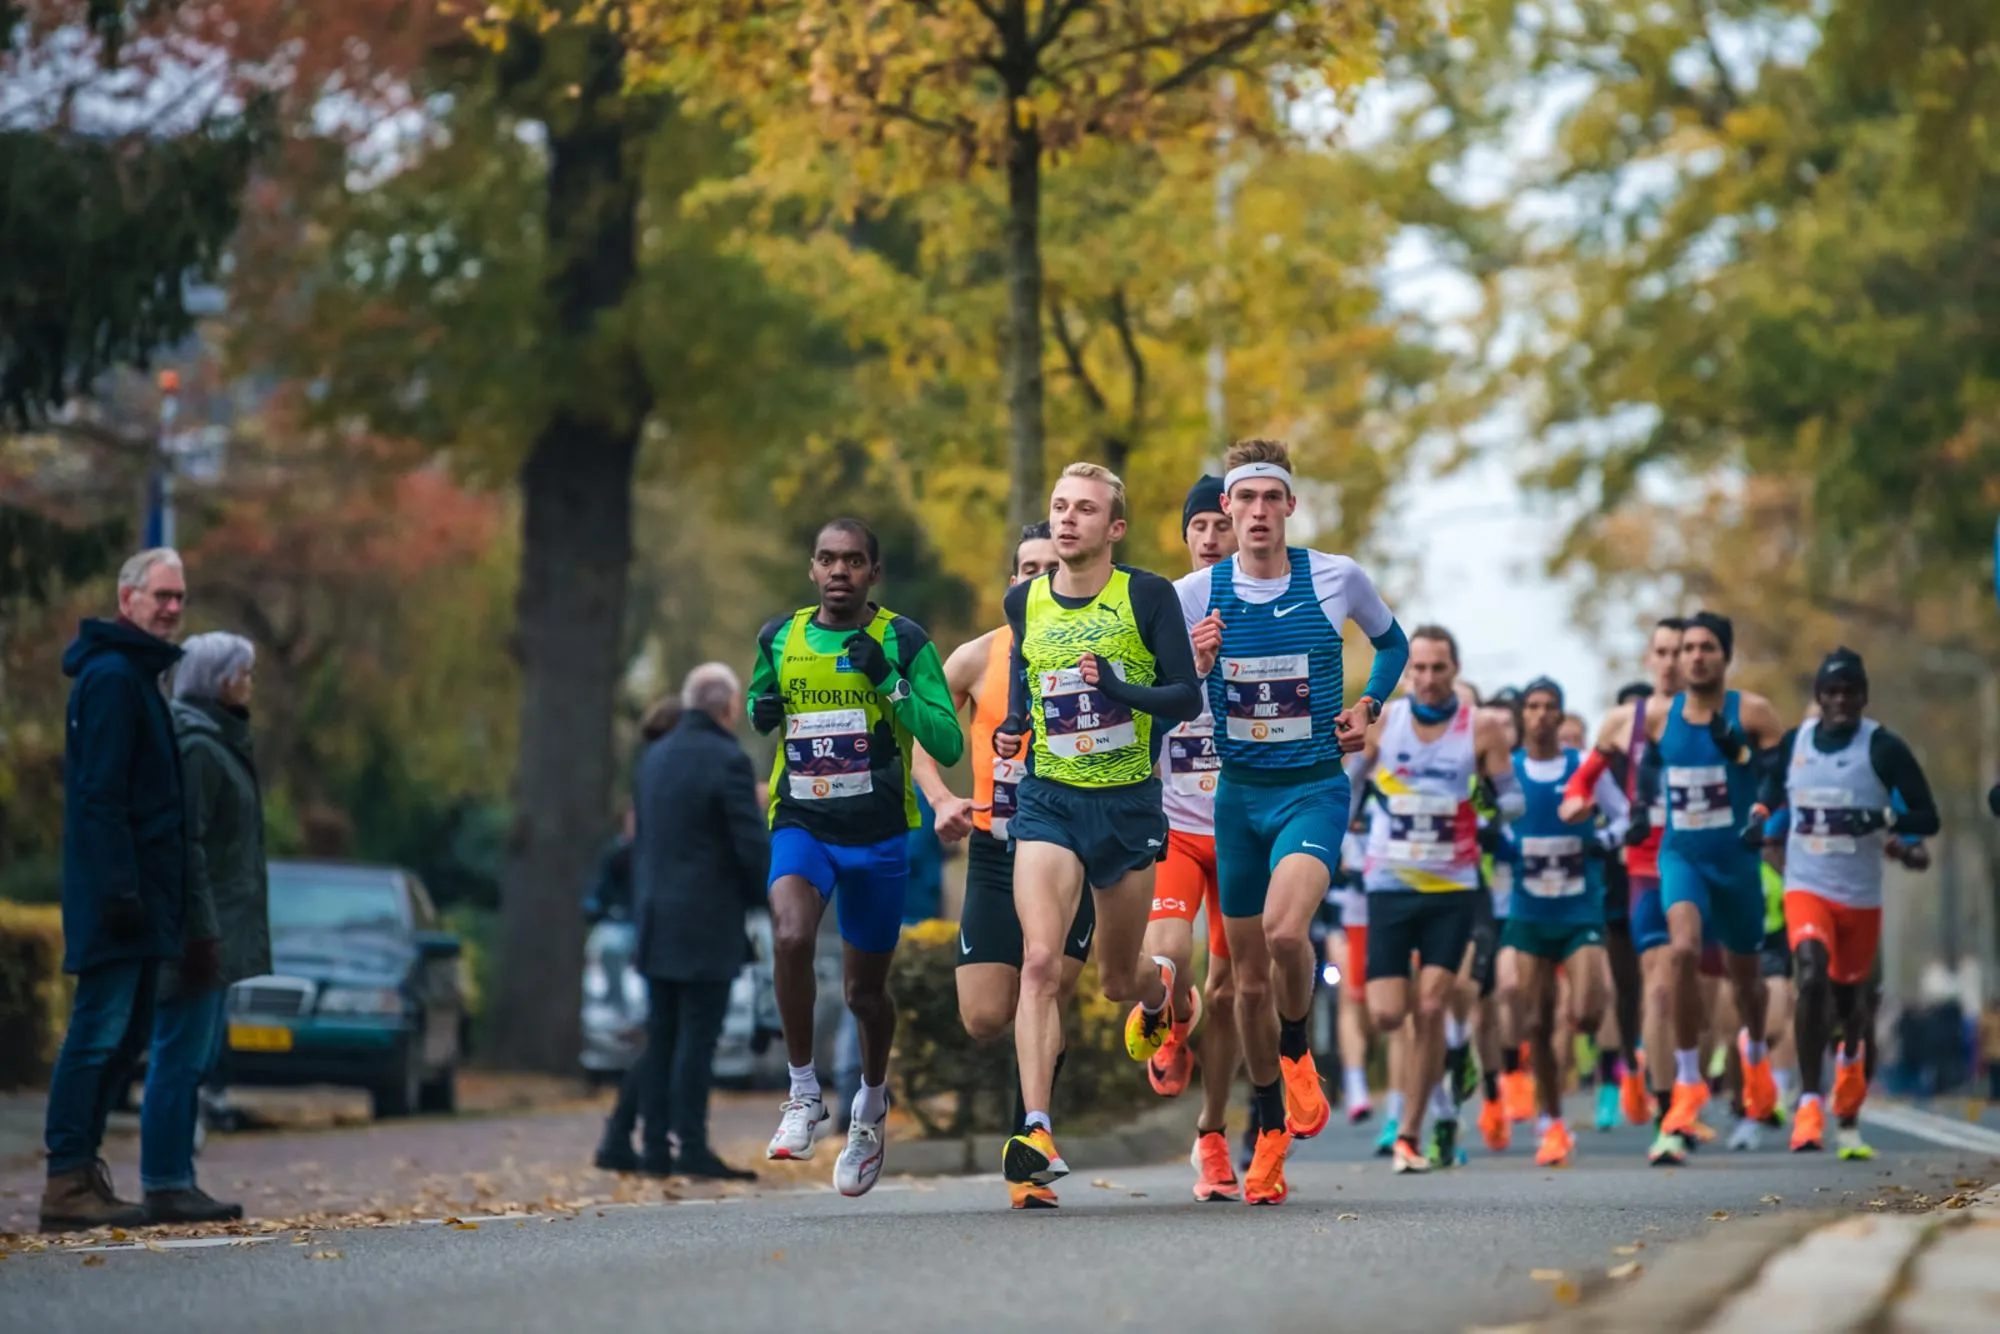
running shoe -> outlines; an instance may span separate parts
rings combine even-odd
[[[1042,1209],[1054,1209],[1060,1206],[1055,1192],[1050,1187],[1029,1182],[1016,1183],[1010,1182],[1008,1186],[1010,1195],[1010,1208],[1017,1210]]]
[[[1433,1166],[1440,1169],[1466,1165],[1468,1160],[1466,1152],[1458,1143],[1458,1120],[1450,1118],[1441,1118],[1435,1122],[1428,1156]]]
[[[1858,1061],[1842,1066],[1837,1064],[1832,1097],[1832,1108],[1836,1118],[1843,1121],[1852,1120],[1859,1115],[1869,1088],[1864,1064]]]
[[[1559,1120],[1553,1121],[1541,1137],[1535,1160],[1538,1166],[1547,1167],[1567,1166],[1575,1148],[1574,1139],[1564,1123]]]
[[[1463,1047],[1446,1050],[1445,1076],[1455,1104],[1461,1107],[1472,1099],[1478,1091],[1482,1073],[1470,1043]]]
[[[1289,1194],[1284,1172],[1285,1162],[1293,1136],[1282,1130],[1260,1132],[1251,1165],[1245,1179],[1244,1199],[1251,1205],[1275,1205],[1283,1203]]]
[[[1201,1202],[1238,1202],[1242,1197],[1241,1186],[1231,1161],[1227,1136],[1223,1131],[1198,1132],[1189,1160],[1196,1173],[1193,1189],[1194,1198]]]
[[[780,1125],[767,1147],[767,1159],[803,1161],[811,1158],[815,1153],[821,1128],[830,1120],[830,1114],[821,1097],[790,1098],[782,1104]]]
[[[1165,1045],[1174,1020],[1172,998],[1176,971],[1170,962],[1160,961],[1160,974],[1166,990],[1166,996],[1159,1014],[1147,1014],[1142,1006],[1136,1006],[1129,1012],[1125,1027],[1125,1036],[1128,1053],[1134,1061],[1149,1062]]]
[[[1392,1169],[1395,1174],[1429,1174],[1433,1169],[1430,1160],[1406,1139],[1398,1136],[1393,1142],[1392,1151],[1393,1164]]]
[[[1190,1015],[1185,1022],[1178,1021],[1170,1025],[1166,1039],[1158,1051],[1146,1064],[1148,1079],[1155,1092],[1164,1097],[1176,1097],[1185,1090],[1190,1081],[1195,1062],[1191,1036],[1202,1015],[1202,1001],[1200,989],[1191,990]],[[1128,1030],[1132,1017],[1128,1015]]]
[[[1501,1102],[1486,1098],[1482,1105],[1479,1124],[1483,1139],[1489,1150],[1497,1153],[1505,1151],[1511,1143],[1511,1123]]]
[[[1643,1070],[1636,1068],[1627,1071],[1621,1079],[1620,1090],[1620,1102],[1625,1121],[1631,1125],[1644,1125],[1651,1121],[1655,1114],[1653,1100],[1646,1086]]]
[[[836,1187],[843,1196],[858,1197],[869,1192],[877,1182],[883,1165],[886,1116],[886,1108],[884,1114],[871,1123],[856,1119],[849,1126],[847,1145],[837,1158],[834,1179]]]
[[[1398,1138],[1399,1128],[1399,1119],[1391,1117],[1385,1120],[1382,1130],[1377,1139],[1374,1151],[1376,1157],[1390,1157]]]
[[[1790,1144],[1791,1151],[1795,1153],[1824,1151],[1825,1117],[1820,1101],[1815,1098],[1809,1101],[1802,1101],[1796,1110]]]
[[[1357,1125],[1365,1123],[1372,1118],[1372,1103],[1365,1097],[1348,1105],[1346,1113],[1350,1125]]]
[[[1674,1085],[1668,1111],[1661,1125],[1661,1131],[1679,1136],[1691,1130],[1698,1122],[1698,1114],[1707,1104],[1710,1098],[1709,1090],[1705,1082],[1686,1083],[1677,1081]],[[1712,1129],[1706,1137],[1696,1134],[1698,1138],[1713,1138]]]
[[[1003,1175],[1009,1183],[1026,1183],[1048,1185],[1068,1174],[1069,1169],[1059,1154],[1049,1130],[1038,1125],[1008,1139],[1003,1152]]]
[[[1836,1132],[1837,1157],[1842,1161],[1868,1161],[1874,1158],[1874,1150],[1862,1138],[1858,1127],[1840,1126]]]
[[[1749,1120],[1759,1122],[1770,1116],[1778,1103],[1778,1093],[1767,1050],[1765,1058],[1754,1063],[1747,1058],[1748,1035],[1738,1033],[1738,1049],[1742,1065],[1742,1092],[1745,1114]]]
[[[1324,1129],[1331,1117],[1331,1108],[1320,1079],[1313,1056],[1309,1052],[1295,1060],[1280,1057],[1286,1106],[1286,1131],[1294,1139],[1311,1139]]]
[[[1532,1077],[1526,1069],[1501,1074],[1502,1103],[1509,1121],[1517,1122],[1534,1120],[1536,1114],[1534,1088]]]
[[[1621,1095],[1619,1087],[1610,1083],[1601,1083],[1597,1089],[1595,1116],[1595,1129],[1600,1132],[1607,1132],[1616,1128],[1621,1117]]]
[[[1658,1167],[1676,1167],[1684,1164],[1688,1150],[1686,1142],[1678,1135],[1662,1130],[1648,1150],[1648,1164]]]
[[[1730,1150],[1740,1152],[1757,1150],[1761,1147],[1763,1123],[1746,1115],[1740,1117],[1730,1133],[1727,1146]]]

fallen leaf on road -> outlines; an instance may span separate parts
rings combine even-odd
[[[147,1250],[154,1252],[164,1253],[165,1248],[156,1241],[148,1239],[143,1244]]]
[[[1359,1215],[1355,1213],[1342,1213],[1337,1216],[1337,1221],[1359,1221]]]
[[[1569,1280],[1564,1280],[1557,1283],[1554,1288],[1553,1295],[1558,1302],[1569,1304],[1580,1300],[1581,1292],[1579,1285]]]
[[[1133,1191],[1129,1193],[1129,1198],[1147,1198],[1147,1193],[1142,1191]]]
[[[1728,1211],[1720,1210],[1716,1210],[1708,1216],[1711,1221],[1726,1221],[1732,1216]]]
[[[1970,1206],[1972,1198],[1964,1194],[1955,1194],[1942,1202],[1942,1207],[1947,1209],[1960,1210]]]
[[[1768,1194],[1760,1197],[1760,1203],[1768,1205],[1776,1205],[1782,1203],[1781,1197],[1774,1194]]]
[[[1981,1180],[1973,1178],[1959,1178],[1954,1180],[1954,1186],[1958,1189],[1976,1189],[1984,1184]]]
[[[448,1226],[456,1226],[462,1223],[462,1219],[456,1216],[448,1216],[443,1219],[443,1223]]]
[[[344,1259],[343,1251],[329,1249],[310,1252],[305,1257],[310,1260],[327,1261]]]
[[[1614,1280],[1623,1280],[1635,1277],[1642,1272],[1643,1267],[1640,1262],[1632,1261],[1614,1267],[1607,1271],[1607,1277]]]
[[[129,1234],[125,1229],[117,1227],[112,1227],[109,1231],[110,1239],[115,1242],[123,1242],[129,1239]]]
[[[1106,1190],[1119,1188],[1117,1184],[1106,1179],[1102,1178],[1096,1178],[1091,1183],[1092,1187]]]
[[[785,1257],[785,1252],[781,1250],[770,1253],[769,1259],[773,1261],[782,1261]]]
[[[1558,1282],[1564,1279],[1565,1275],[1563,1271],[1559,1269],[1537,1268],[1530,1271],[1530,1277],[1532,1281],[1541,1282]]]
[[[95,1267],[102,1266],[105,1262],[102,1256],[93,1254],[85,1257],[81,1263],[86,1267]]]
[[[458,1222],[451,1225],[454,1230],[478,1230],[479,1224],[472,1222]]]
[[[1621,1245],[1613,1248],[1614,1254],[1623,1255],[1632,1255],[1637,1253],[1643,1246],[1635,1244],[1636,1245]]]

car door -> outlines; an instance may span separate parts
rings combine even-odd
[[[423,1005],[423,1048],[426,1067],[435,1070],[456,1064],[459,1058],[458,1043],[464,1005],[460,976],[460,957],[436,954],[421,948],[425,939],[444,933],[442,921],[421,881],[415,875],[404,874],[419,946],[415,965],[418,970],[417,989]]]

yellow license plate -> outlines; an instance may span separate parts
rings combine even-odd
[[[235,1051],[281,1052],[290,1051],[293,1046],[293,1031],[288,1027],[238,1024],[233,1023],[228,1026],[229,1045]]]

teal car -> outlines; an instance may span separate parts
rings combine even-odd
[[[215,1082],[241,1086],[328,1084],[365,1088],[378,1118],[454,1110],[457,1070],[465,1054],[467,1025],[460,941],[443,927],[427,892],[415,875],[399,867],[332,862],[279,860],[269,863],[269,912],[273,958],[272,973],[236,983],[228,997],[226,1037]]]

